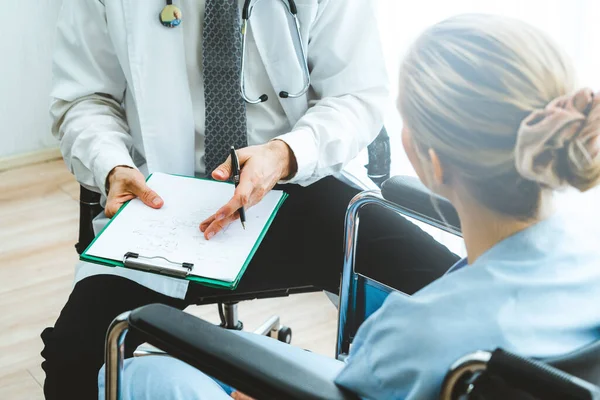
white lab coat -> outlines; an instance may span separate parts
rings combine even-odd
[[[54,121],[53,132],[60,141],[65,162],[81,184],[104,195],[106,178],[111,169],[118,165],[138,166],[145,173],[157,171],[185,175],[194,175],[195,137],[192,104],[186,70],[182,29],[167,29],[158,22],[158,14],[165,4],[165,0],[64,0],[59,20],[55,55],[51,113]],[[375,138],[382,125],[382,116],[388,96],[387,79],[371,0],[296,0],[303,41],[306,46],[312,85],[308,93],[297,99],[270,99],[280,102],[292,127],[292,131],[279,137],[289,145],[297,159],[298,172],[290,182],[308,185],[325,176],[337,173]],[[255,40],[270,81],[276,93],[282,90],[296,93],[302,86],[302,72],[294,45],[295,28],[280,0],[256,0],[250,22]],[[124,113],[115,111],[115,103],[124,105]]]

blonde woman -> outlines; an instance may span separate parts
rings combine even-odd
[[[596,237],[583,236],[580,228],[552,206],[553,192],[570,186],[584,193],[600,182],[600,99],[591,90],[574,87],[574,77],[569,61],[545,34],[523,22],[494,16],[466,15],[449,19],[426,30],[413,46],[402,66],[399,108],[405,123],[403,142],[407,153],[421,180],[432,190],[450,200],[460,216],[468,257],[454,266],[450,273],[410,297],[393,294],[360,328],[346,365],[298,350],[286,352],[309,362],[329,362],[339,384],[369,399],[432,399],[438,396],[442,380],[450,364],[462,355],[476,350],[500,347],[528,356],[543,357],[567,353],[600,338],[600,259]],[[198,384],[207,377],[178,361],[150,357],[128,363],[125,374],[137,398],[145,398],[162,389],[160,398],[221,398],[206,385]],[[160,386],[166,370],[182,380],[184,387]],[[589,226],[600,225],[600,216],[589,214]],[[269,346],[287,346],[267,339],[255,338]]]

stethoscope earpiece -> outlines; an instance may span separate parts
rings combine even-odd
[[[279,94],[279,97],[284,99],[289,98],[289,93],[285,91],[281,91]]]
[[[262,94],[264,95],[261,95],[259,99],[261,103],[264,102],[266,102],[268,100],[268,96],[266,94]]]

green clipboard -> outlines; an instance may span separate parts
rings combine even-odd
[[[235,290],[253,257],[260,245],[283,203],[287,199],[288,195],[285,191],[265,224],[265,225],[236,278],[232,281],[224,281],[192,275],[187,275],[186,272],[189,272],[184,265],[180,264],[167,268],[160,266],[154,265],[150,262],[139,262],[140,259],[150,260],[163,257],[151,257],[147,258],[133,253],[129,253],[125,254],[123,260],[116,260],[89,255],[88,252],[97,240],[126,207],[129,205],[130,201],[126,202],[111,219],[80,256],[80,260],[110,267],[122,267],[142,270],[146,272],[160,275],[174,277],[199,283],[206,286],[224,289]],[[186,178],[213,181],[209,179],[177,175],[173,175]],[[233,184],[229,182],[221,182],[224,184]],[[150,179],[151,173],[146,180]]]

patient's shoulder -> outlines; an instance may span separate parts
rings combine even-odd
[[[435,290],[428,290],[411,297],[399,294],[391,294],[382,307],[362,325],[355,339],[348,365],[338,379],[341,384],[363,394],[377,394],[379,398],[434,398],[449,365],[462,355],[472,351],[489,348],[490,344],[499,342],[498,333],[500,329],[495,325],[494,318],[483,309],[490,307],[480,301],[468,302],[469,294],[461,295],[459,290],[440,281],[455,281],[448,276],[431,285]]]

